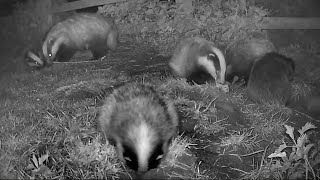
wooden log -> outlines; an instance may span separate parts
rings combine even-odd
[[[56,7],[54,7],[51,11],[51,13],[56,13],[69,11],[79,9],[96,6],[108,4],[122,2],[128,1],[126,0],[79,0],[81,1],[76,1],[68,3],[66,3],[60,6]]]
[[[264,17],[259,28],[264,29],[320,29],[320,17],[275,17]]]

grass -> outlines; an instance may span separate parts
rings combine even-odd
[[[113,88],[129,81],[148,82],[157,86],[164,95],[173,99],[180,117],[182,134],[172,141],[167,159],[156,172],[163,171],[164,178],[201,179],[237,179],[241,177],[248,179],[270,178],[285,179],[287,174],[295,169],[291,167],[282,171],[276,168],[289,161],[267,158],[288,138],[283,133],[295,112],[276,103],[263,105],[253,104],[246,97],[242,84],[233,84],[227,94],[210,84],[190,86],[185,80],[173,78],[169,72],[164,72],[157,65],[154,72],[148,72],[156,53],[170,55],[183,33],[203,36],[213,41],[223,42],[238,37],[242,37],[251,31],[256,31],[258,21],[246,27],[239,19],[241,13],[237,1],[226,2],[222,11],[219,0],[214,6],[210,6],[205,2],[194,5],[203,15],[195,14],[198,18],[185,21],[183,13],[168,21],[163,21],[170,13],[160,13],[159,32],[151,33],[146,31],[126,37],[133,42],[125,43],[127,47],[111,54],[105,61],[85,63],[56,63],[52,68],[39,71],[18,73],[1,79],[0,94],[0,177],[11,179],[86,179],[112,179],[131,178],[129,170],[118,160],[113,146],[109,145],[96,129],[95,119],[103,97],[111,92]],[[1,30],[6,46],[0,47],[3,51],[16,56],[3,58],[0,62],[12,62],[16,67],[23,58],[15,58],[27,49],[37,45],[37,40],[48,27],[44,18],[47,12],[42,1],[38,3],[31,1],[25,6],[21,6],[8,22],[15,22]],[[315,90],[313,84],[319,82],[318,59],[308,54],[316,54],[318,45],[314,43],[310,49],[304,50],[297,44],[284,50],[284,54],[294,58],[295,62],[300,63],[297,67],[297,74],[301,76],[293,82],[294,93],[293,98],[297,101],[306,97]],[[290,164],[309,169],[300,172],[311,172],[313,178],[319,174],[319,142],[316,138],[315,148],[304,152],[310,162],[309,166],[303,166],[305,158]],[[119,5],[103,7],[106,13],[117,11],[114,15],[119,20],[135,18],[135,22],[143,19],[146,9],[141,7],[138,11],[122,11],[128,7]],[[249,6],[246,13],[248,17],[261,17],[269,14],[265,9]],[[134,64],[133,59],[149,65],[141,68],[137,75],[131,75]],[[198,23],[193,31],[183,32],[194,19]],[[305,121],[300,115],[294,122],[300,123]],[[153,6],[147,6],[151,1],[141,5],[153,10]],[[148,55],[150,48],[159,50]],[[215,17],[204,15],[210,11]],[[307,51],[308,55],[304,55],[302,51]],[[205,20],[213,21],[213,25]],[[1,70],[10,68],[4,66]],[[190,127],[184,127],[187,123]]]
[[[301,80],[295,80],[295,82],[294,80],[292,84],[293,94],[293,98],[295,101],[299,101],[298,100],[307,98],[308,96],[312,94],[312,86],[308,84]]]
[[[223,169],[228,168],[229,177],[239,178],[241,174],[248,178],[262,177],[261,173],[271,173],[272,162],[265,158],[278,148],[285,137],[283,133],[293,112],[277,103],[261,105],[251,103],[247,98],[242,84],[233,84],[227,94],[223,92],[211,84],[197,85],[190,85],[183,79],[173,78],[169,72],[159,69],[153,72],[144,72],[135,75],[119,72],[119,69],[131,68],[130,60],[132,52],[108,58],[108,61],[64,65],[56,64],[50,69],[20,74],[15,74],[8,78],[3,78],[0,83],[8,86],[1,87],[0,106],[0,176],[12,179],[62,179],[66,178],[81,179],[88,178],[105,179],[112,179],[131,178],[130,171],[118,160],[113,146],[109,145],[97,130],[95,121],[98,109],[101,105],[103,97],[111,92],[113,88],[129,81],[134,81],[155,84],[163,95],[171,98],[176,106],[181,122],[185,124],[191,124],[191,129],[180,129],[185,133],[178,136],[171,145],[168,156],[156,173],[162,173],[164,178],[202,179],[226,178]],[[305,97],[312,90],[307,82],[300,80],[294,82],[295,97]],[[319,171],[314,160],[310,162],[316,175]],[[313,159],[318,158],[320,154],[313,151]],[[281,172],[278,177],[282,180],[285,176]],[[205,142],[203,146],[196,141]]]
[[[8,86],[1,91],[6,93],[1,102],[2,109],[0,122],[1,126],[0,132],[1,136],[1,155],[0,159],[1,167],[1,177],[30,179],[39,178],[61,179],[70,177],[80,179],[96,178],[100,179],[104,178],[113,179],[119,178],[119,175],[127,173],[117,158],[114,147],[103,141],[96,129],[95,119],[97,115],[97,111],[101,103],[103,94],[110,93],[110,91],[102,92],[105,88],[116,84],[110,72],[108,78],[102,78],[105,72],[90,73],[90,79],[86,73],[79,76],[72,71],[65,71],[61,73],[46,75],[44,71],[28,74],[14,75]],[[178,137],[174,142],[170,152],[183,153],[184,149],[188,147],[189,143],[183,137]],[[78,96],[74,96],[78,93],[85,95]],[[175,157],[180,155],[170,155]]]

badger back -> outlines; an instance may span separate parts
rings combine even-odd
[[[244,38],[235,41],[230,44],[226,49],[226,62],[227,66],[226,77],[227,81],[232,81],[235,76],[242,78],[247,81],[249,77],[251,69],[252,66],[255,61],[259,59],[267,53],[271,52],[276,51],[276,49],[272,42],[267,39],[261,38]]]
[[[174,51],[174,52],[169,62],[169,66],[171,69],[174,75],[181,77],[187,77],[191,74],[194,69],[196,65],[197,54],[199,50],[199,46],[191,37],[180,42]]]
[[[289,58],[277,53],[272,52],[266,54],[260,59],[255,62],[252,68],[247,87],[249,97],[253,100],[259,102],[268,102],[272,101],[275,102],[279,102],[286,105],[290,99],[292,90],[291,86],[291,82],[293,78],[294,72],[294,64],[293,60]]]
[[[58,23],[51,28],[48,32],[44,41],[42,49],[47,61],[50,62],[54,61],[58,52],[63,47],[65,51],[84,50],[99,46],[106,47],[110,44],[112,49],[115,48],[116,44],[113,40],[109,41],[112,43],[107,42],[110,33],[114,28],[114,24],[110,24],[103,16],[96,14],[77,14],[68,18],[65,20]]]

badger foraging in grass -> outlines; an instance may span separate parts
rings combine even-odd
[[[43,54],[45,58],[45,64],[50,65],[56,60],[63,61],[67,61],[71,59],[75,52],[79,50],[90,50],[95,58],[97,59],[105,55],[108,49],[113,50],[117,47],[118,41],[118,31],[116,26],[112,20],[101,15],[95,14],[86,13],[82,14],[77,14],[70,17],[54,25],[48,32],[43,43],[42,48]]]
[[[265,38],[243,38],[233,42],[227,47],[225,52],[226,56],[226,62],[227,66],[226,75],[226,81],[233,82],[234,78],[237,77],[244,80],[247,83],[250,74],[251,68],[255,61],[259,59],[267,53],[276,51],[275,47],[272,42]]]
[[[43,67],[45,63],[44,62],[44,58],[43,54],[41,50],[41,41],[34,41],[35,43],[30,46],[26,48],[26,51],[24,51],[24,62],[30,67],[35,68],[39,68]]]
[[[115,145],[119,159],[123,161],[127,166],[141,174],[146,172],[151,169],[156,168],[166,156],[171,140],[177,135],[178,117],[174,106],[172,102],[166,98],[161,96],[152,85],[137,83],[131,83],[115,89],[113,93],[106,98],[104,103],[99,112],[98,122],[99,126],[111,143]]]
[[[43,67],[44,65],[43,57],[41,52],[35,53],[33,53],[37,51],[28,50],[25,54],[24,59],[25,57],[25,61],[29,67],[38,68]]]
[[[248,96],[253,100],[257,102],[278,102],[281,104],[287,105],[288,102],[292,94],[291,83],[293,79],[295,69],[295,65],[293,60],[283,55],[273,52],[266,54],[260,59],[255,62],[252,68],[249,79],[247,89]]]
[[[169,66],[172,71],[174,75],[181,77],[186,78],[189,82],[192,81],[198,84],[202,84],[213,79],[215,80],[216,84],[224,84],[225,78],[226,65],[224,56],[221,50],[218,48],[211,42],[199,37],[195,37],[193,38],[188,38],[181,42],[175,50],[169,62]]]

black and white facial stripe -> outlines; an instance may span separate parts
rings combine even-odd
[[[202,38],[196,37],[192,38],[189,38],[181,42],[176,49],[172,57],[169,62],[169,66],[175,75],[185,78],[196,83],[201,84],[206,82],[210,79],[214,79],[216,83],[223,84],[225,83],[225,79],[226,65],[224,56],[221,50],[214,46],[214,44]]]
[[[28,50],[25,56],[25,62],[26,62],[28,66],[33,67],[39,68],[44,66],[44,62],[42,56],[37,55],[33,52],[29,50],[29,52]]]
[[[154,86],[148,84],[134,83],[130,83],[130,84],[120,87],[107,97],[104,104],[101,108],[98,120],[101,129],[107,137],[116,147],[119,159],[120,159],[129,167],[139,173],[144,173],[151,169],[158,167],[161,162],[166,156],[170,142],[177,135],[178,117],[172,102],[168,99],[161,96]]]

